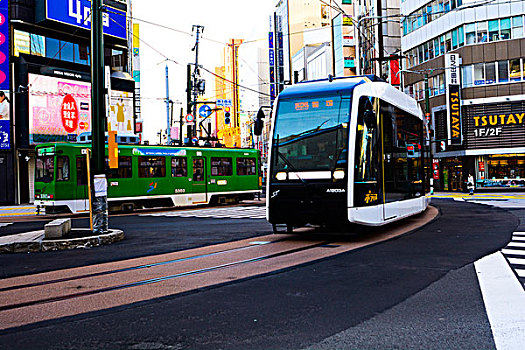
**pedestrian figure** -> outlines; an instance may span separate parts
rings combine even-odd
[[[469,190],[469,195],[473,195],[474,193],[474,180],[473,176],[469,173],[467,182],[469,183],[467,185]]]

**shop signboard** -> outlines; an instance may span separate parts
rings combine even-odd
[[[10,55],[9,48],[9,22],[8,17],[9,13],[8,8],[8,0],[0,0],[0,90],[4,91],[8,95],[8,91],[10,88],[9,84],[10,80],[9,67],[9,59]],[[8,115],[4,117],[0,116],[0,149],[10,149],[11,130],[10,129],[10,117]]]
[[[32,87],[29,92],[29,141],[31,145],[47,142],[62,141],[75,142],[80,134],[91,131],[91,84],[85,81],[61,78],[57,77],[30,73],[28,77]],[[133,108],[133,93],[121,91],[111,90],[111,103],[108,109],[109,113],[107,123],[108,129],[124,134],[130,134],[134,133]]]
[[[432,160],[433,178],[434,180],[438,180],[439,178],[439,159],[434,159]]]
[[[37,12],[42,16],[37,20],[50,20],[90,30],[91,26],[91,0],[38,0],[37,5],[41,10]],[[104,34],[126,40],[127,38],[127,24],[126,11],[105,5],[107,10],[103,14],[103,30]],[[7,2],[8,0],[0,0]]]
[[[445,54],[445,65],[446,71],[445,75],[446,87],[447,116],[448,136],[448,145],[458,145],[462,144],[462,130],[461,107],[460,85],[459,68],[459,54]]]

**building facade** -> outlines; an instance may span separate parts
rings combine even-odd
[[[525,60],[525,31],[524,25],[525,1],[486,3],[482,4],[464,0],[435,1],[407,0],[400,5],[405,19],[402,23],[402,47],[406,69],[412,71],[403,75],[405,91],[420,101],[425,109],[425,79],[428,85],[430,121],[434,132],[432,143],[433,160],[432,171],[436,190],[455,191],[466,190],[468,174],[474,175],[476,189],[510,189],[525,188]]]
[[[91,131],[90,41],[90,23],[89,19],[91,2],[87,0],[76,1],[60,0],[9,1],[9,34],[10,52],[8,56],[10,64],[11,126],[10,150],[2,151],[0,165],[0,174],[7,172],[10,176],[7,180],[0,176],[0,203],[28,203],[34,201],[33,182],[36,167],[34,146],[41,143],[58,141],[73,142],[78,140],[80,135]],[[125,0],[105,0],[104,4],[111,10],[106,12],[104,19],[105,64],[111,77],[111,93],[109,97],[107,130],[115,130],[122,134],[135,134],[134,95],[135,83],[131,77],[129,42],[128,28],[130,11],[129,3]]]

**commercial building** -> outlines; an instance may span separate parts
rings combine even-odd
[[[26,203],[34,201],[33,182],[36,164],[34,146],[44,142],[63,141],[74,142],[79,140],[79,134],[91,132],[90,39],[90,0],[49,0],[19,1],[15,0],[1,3],[9,5],[7,18],[9,27],[7,58],[11,69],[6,71],[10,74],[8,81],[11,100],[11,123],[9,129],[9,147],[0,154],[0,174],[0,203]],[[107,10],[104,16],[105,63],[111,75],[111,94],[108,107],[108,130],[116,130],[121,134],[135,134],[134,94],[135,83],[131,76],[130,34],[130,1],[120,0],[104,0]]]
[[[405,91],[420,101],[425,109],[425,73],[428,77],[430,122],[435,132],[432,139],[433,162],[433,175],[436,190],[461,191],[466,189],[468,174],[474,175],[476,189],[508,189],[525,188],[525,31],[524,25],[525,1],[482,3],[464,0],[406,0],[400,5],[404,18],[402,25],[402,51],[406,58],[404,68],[414,72],[403,74]]]

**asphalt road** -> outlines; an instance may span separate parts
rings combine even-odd
[[[390,241],[315,262],[269,274],[177,295],[12,329],[0,333],[0,347],[7,349],[292,349],[376,348],[431,349],[490,349],[495,347],[472,263],[506,245],[518,223],[518,218],[508,211],[474,204],[442,200],[432,202],[441,210],[441,216],[427,226]],[[112,219],[111,224],[126,231],[127,239],[117,244],[85,250],[48,253],[1,255],[0,262],[3,277],[161,253],[268,233],[270,226],[262,220],[193,219],[189,218],[124,217]],[[73,225],[82,225],[76,219]]]

